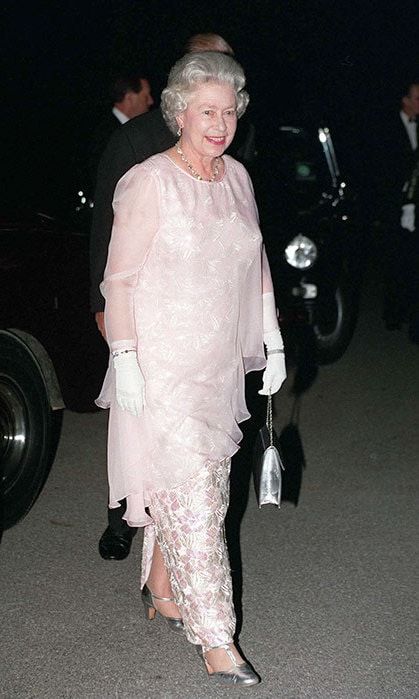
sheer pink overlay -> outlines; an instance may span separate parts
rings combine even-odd
[[[110,490],[110,507],[116,507],[122,498],[127,497],[126,519],[134,527],[151,522],[144,510],[154,490],[174,488],[199,471],[207,463],[229,458],[237,451],[242,435],[238,423],[249,417],[244,398],[244,372],[263,368],[266,363],[263,347],[262,294],[273,290],[269,267],[263,248],[251,183],[246,170],[229,156],[224,156],[226,171],[222,182],[210,183],[197,180],[177,167],[165,154],[159,154],[132,168],[118,183],[114,199],[115,217],[106,270],[101,289],[106,300],[105,322],[110,348],[135,347],[146,385],[146,405],[141,416],[135,417],[119,408],[115,401],[114,372],[111,362],[97,404],[102,407],[111,407],[108,444],[108,466]]]

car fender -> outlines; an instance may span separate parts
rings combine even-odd
[[[57,376],[51,359],[44,347],[35,337],[24,331],[14,328],[0,330],[0,343],[2,335],[12,336],[22,343],[22,344],[36,362],[43,376],[51,409],[54,410],[61,410],[65,407]]]

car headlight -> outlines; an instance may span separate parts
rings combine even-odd
[[[307,237],[300,234],[300,235],[295,236],[285,249],[285,257],[288,263],[293,267],[299,269],[307,269],[313,265],[317,258],[317,248],[314,242]]]

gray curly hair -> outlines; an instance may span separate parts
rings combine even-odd
[[[172,133],[176,134],[178,127],[176,116],[187,108],[188,99],[198,85],[209,82],[226,83],[232,87],[236,95],[237,116],[240,118],[244,113],[249,101],[249,94],[244,90],[245,82],[245,76],[242,68],[238,62],[230,56],[216,51],[206,51],[204,52],[196,52],[187,54],[175,63],[169,74],[167,86],[163,91],[161,97],[161,107],[165,121]]]

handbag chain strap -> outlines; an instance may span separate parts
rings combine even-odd
[[[272,397],[270,391],[268,395],[267,412],[266,423],[268,428],[270,440],[270,446],[273,446],[273,425],[272,402]]]

